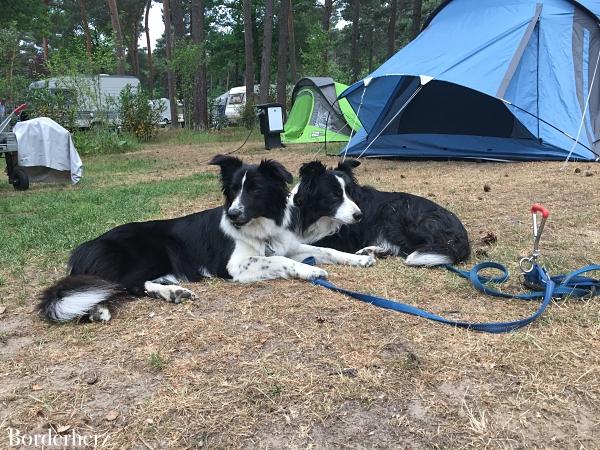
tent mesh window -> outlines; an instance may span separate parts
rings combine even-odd
[[[310,122],[310,124],[318,128],[324,129],[348,135],[350,134],[350,128],[347,124],[338,114],[329,103],[325,97],[320,93],[316,93],[314,96],[314,104],[313,113]]]

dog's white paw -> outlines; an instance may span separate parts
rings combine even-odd
[[[111,313],[107,306],[103,305],[96,305],[89,311],[89,320],[92,322],[106,322],[110,321],[111,317]]]
[[[145,287],[148,296],[155,298],[160,298],[166,301],[176,303],[176,304],[181,302],[185,299],[196,299],[197,295],[193,291],[177,285],[161,285],[150,282],[146,282]]]
[[[320,268],[316,267],[311,267],[304,269],[303,267],[298,273],[298,278],[305,280],[311,281],[318,278],[327,278],[328,275],[326,271]]]
[[[376,261],[376,260],[373,256],[369,255],[361,255],[354,265],[362,267],[370,267],[374,265]]]
[[[354,253],[357,255],[369,255],[375,257],[385,257],[391,255],[390,251],[382,247],[378,246],[369,246],[361,249]]]
[[[169,293],[169,297],[168,301],[174,302],[175,303],[179,303],[185,299],[189,299],[193,300],[197,299],[197,295],[192,291],[188,289],[178,286],[172,286],[176,289],[172,289]]]

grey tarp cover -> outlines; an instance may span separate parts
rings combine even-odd
[[[81,179],[83,171],[82,162],[68,130],[49,118],[41,117],[18,123],[13,128],[18,144],[18,164],[22,167],[36,169],[35,174],[40,175],[40,167],[68,173],[73,184],[77,183]]]

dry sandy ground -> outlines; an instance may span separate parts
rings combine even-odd
[[[44,274],[48,281],[17,288],[9,284],[1,287],[0,332],[0,448],[9,448],[9,427],[31,434],[44,433],[50,427],[64,434],[99,435],[98,448],[133,448],[600,448],[600,301],[555,301],[541,320],[520,331],[502,335],[488,335],[453,328],[370,306],[301,281],[278,281],[242,285],[216,280],[186,286],[198,293],[200,300],[174,305],[147,298],[126,303],[108,324],[47,325],[33,311],[34,300],[46,283],[60,277],[65,266],[58,264],[54,271]],[[517,258],[530,250],[530,204],[541,201],[553,212],[542,241],[544,262],[556,273],[600,260],[600,172],[597,165],[571,164],[564,172],[557,163],[406,162],[369,160],[356,170],[359,180],[383,189],[407,191],[432,198],[457,213],[469,230],[474,249],[480,250],[467,266],[481,259],[502,260],[517,274]],[[530,314],[538,304],[494,299],[478,295],[462,280],[442,270],[408,268],[398,259],[387,259],[368,269],[329,267],[330,280],[341,285],[398,299],[449,317],[475,321],[509,320]],[[158,158],[178,163],[158,173],[148,174],[148,179],[183,177],[195,172],[216,170],[203,164],[211,155],[237,148],[237,143],[178,146],[153,145],[129,157]],[[261,150],[258,141],[250,141],[239,154],[254,162],[264,157],[275,157],[294,171],[311,158],[310,149]],[[216,205],[217,197],[165,205],[164,218]],[[497,236],[497,243],[485,246],[480,239],[490,232]],[[139,174],[118,183],[143,182]],[[26,298],[25,306],[15,306],[15,298]],[[333,164],[337,159],[320,154],[321,159]],[[520,289],[516,274],[510,288]]]

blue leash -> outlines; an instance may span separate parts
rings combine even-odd
[[[476,265],[469,271],[462,270],[450,265],[441,266],[448,270],[470,281],[475,288],[485,294],[495,297],[534,300],[542,299],[540,306],[531,316],[523,319],[507,322],[474,323],[451,320],[410,305],[373,295],[353,291],[338,287],[326,279],[321,278],[313,280],[312,283],[379,307],[424,318],[430,320],[461,328],[488,333],[502,333],[516,330],[531,323],[543,314],[553,298],[571,297],[576,298],[590,298],[596,295],[600,295],[600,280],[582,276],[582,274],[593,271],[600,271],[600,265],[590,265],[566,275],[550,277],[544,268],[535,263],[531,272],[524,274],[526,283],[544,289],[522,294],[511,294],[502,292],[488,285],[491,283],[499,284],[506,282],[509,278],[509,272],[505,266],[496,262],[484,262]],[[493,277],[487,277],[479,274],[484,269],[498,269],[503,274]],[[315,266],[315,259],[311,257],[302,262]]]

